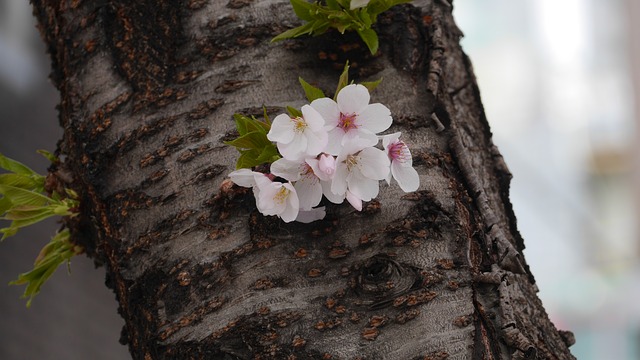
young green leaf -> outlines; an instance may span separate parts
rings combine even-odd
[[[30,298],[27,302],[27,307],[30,307],[32,300],[39,292],[42,286],[51,276],[59,266],[65,262],[69,264],[71,258],[81,252],[81,249],[71,243],[69,230],[65,229],[54,236],[50,242],[42,249],[34,264],[34,268],[30,271],[19,275],[17,279],[9,284],[14,285],[28,284],[23,294],[23,298]]]
[[[12,159],[8,158],[0,153],[0,168],[4,169],[11,172],[19,174],[30,175],[41,176],[35,172],[25,165],[19,162]]]
[[[259,149],[271,143],[263,132],[253,131],[237,138],[231,141],[225,141],[224,143],[228,145],[233,146],[240,149]]]
[[[296,15],[302,20],[309,21],[313,21],[314,19],[312,15],[314,4],[309,3],[304,0],[289,0],[292,6]]]
[[[236,125],[236,127],[240,135],[244,135],[248,132],[247,129],[247,121],[251,121],[249,120],[251,119],[241,114],[235,114],[233,115]]]
[[[290,106],[287,106],[287,110],[290,116],[295,118],[296,117],[302,117],[303,115],[301,111]]]
[[[305,81],[302,77],[299,77],[299,81],[302,86],[308,100],[310,102],[319,98],[324,98],[325,96],[324,92],[320,89],[311,85]]]
[[[349,63],[350,62],[346,61],[343,71],[339,78],[338,84],[334,95],[334,100],[337,100],[337,96],[341,89],[348,85],[349,81],[348,76],[349,67]]]
[[[375,54],[377,52],[379,44],[378,36],[374,30],[369,28],[370,29],[357,30],[357,32],[362,39],[370,50],[371,54]]]
[[[384,79],[382,78],[379,79],[371,82],[362,82],[361,85],[365,86],[369,91],[370,92],[371,92],[378,87],[377,86],[381,83],[381,81]]]
[[[17,206],[24,205],[28,205],[41,206],[49,202],[51,199],[37,192],[29,190],[24,189],[17,187],[5,185],[0,185],[0,193],[8,198],[13,204]]]
[[[264,148],[260,154],[256,159],[256,162],[259,164],[267,163],[271,163],[275,161],[280,158],[278,151],[276,146],[272,144],[271,146],[268,146]]]
[[[311,33],[314,26],[315,21],[312,21],[300,26],[286,31],[278,35],[271,40],[271,42],[275,42],[280,41],[285,39],[294,38],[306,34]]]
[[[22,174],[10,173],[0,174],[0,185],[5,185],[27,189],[34,189],[44,186],[43,181],[34,180],[33,176],[30,176]]]
[[[42,149],[36,151],[40,154],[43,156],[53,164],[55,164],[59,162],[60,161],[58,157],[52,153],[46,150]]]

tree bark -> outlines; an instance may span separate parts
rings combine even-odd
[[[573,334],[555,329],[536,295],[537,287],[521,252],[524,247],[508,197],[510,174],[492,141],[469,60],[459,47],[460,32],[452,19],[452,5],[445,0],[422,0],[393,8],[379,18],[380,52],[372,57],[355,36],[335,33],[272,44],[270,38],[298,23],[287,0],[84,1],[33,0],[34,11],[53,62],[52,79],[61,93],[60,122],[65,132],[58,149],[66,161],[55,173],[74,174],[68,185],[82,195],[81,216],[67,221],[75,241],[85,247],[87,254],[107,267],[107,284],[115,291],[126,326],[121,334],[134,359],[574,359],[568,350]],[[234,135],[233,113],[261,115],[263,104],[272,116],[304,103],[298,75],[331,93],[346,59],[352,63],[351,78],[358,82],[385,78],[371,98],[390,107],[395,121],[391,131],[403,131],[422,181],[418,192],[405,195],[395,186],[382,186],[379,197],[357,213],[347,205],[328,205],[326,219],[312,224],[287,223],[258,213],[251,193],[224,180],[238,157],[234,149],[222,143]]]

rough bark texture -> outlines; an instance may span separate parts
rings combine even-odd
[[[82,194],[82,216],[69,222],[75,241],[85,246],[89,255],[108,268],[108,285],[115,290],[126,325],[121,336],[135,359],[562,359],[570,359],[571,333],[556,331],[536,295],[537,289],[522,254],[523,246],[508,197],[510,174],[493,143],[470,64],[459,45],[461,35],[452,18],[450,2],[423,0],[395,8],[379,18],[380,53],[372,57],[355,36],[335,34],[271,44],[270,37],[298,24],[287,0],[56,1],[33,0],[34,10],[53,61],[52,79],[61,92],[60,121],[65,133],[59,147],[74,181],[68,184]],[[260,114],[264,104],[272,115],[280,113],[286,105],[301,106],[305,98],[296,78],[300,75],[330,93],[347,58],[353,63],[351,76],[357,82],[385,78],[371,97],[391,108],[395,121],[392,131],[402,131],[414,155],[414,163],[421,176],[421,189],[405,196],[396,186],[382,186],[381,195],[360,213],[347,206],[328,206],[327,219],[310,225],[285,223],[257,212],[251,193],[224,181],[238,154],[221,142],[234,134],[233,113]]]

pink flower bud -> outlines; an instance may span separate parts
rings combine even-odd
[[[333,156],[326,154],[321,154],[319,159],[319,163],[318,165],[320,170],[330,177],[334,174],[336,166],[335,159]]]

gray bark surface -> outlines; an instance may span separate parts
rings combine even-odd
[[[68,221],[76,242],[83,245],[91,257],[107,266],[108,284],[115,291],[126,323],[122,337],[135,359],[357,359],[570,359],[571,333],[556,331],[536,295],[535,282],[522,255],[523,245],[508,198],[509,172],[492,141],[470,63],[458,44],[461,35],[451,16],[451,5],[446,1],[418,1],[395,8],[379,18],[380,52],[372,57],[355,36],[334,34],[270,44],[271,37],[298,24],[287,0],[101,1],[35,1],[33,7],[53,61],[53,79],[61,93],[60,120],[64,133],[59,149],[66,157],[64,168],[75,176],[69,184],[82,195],[81,216]],[[261,115],[263,104],[272,116],[305,103],[298,75],[331,93],[346,59],[352,63],[351,78],[358,82],[385,78],[371,99],[389,106],[395,121],[391,131],[402,131],[422,180],[420,190],[407,196],[396,186],[382,186],[379,197],[357,213],[347,205],[328,205],[326,219],[312,224],[288,224],[257,212],[251,192],[224,181],[238,157],[234,149],[222,143],[234,135],[233,113]]]

